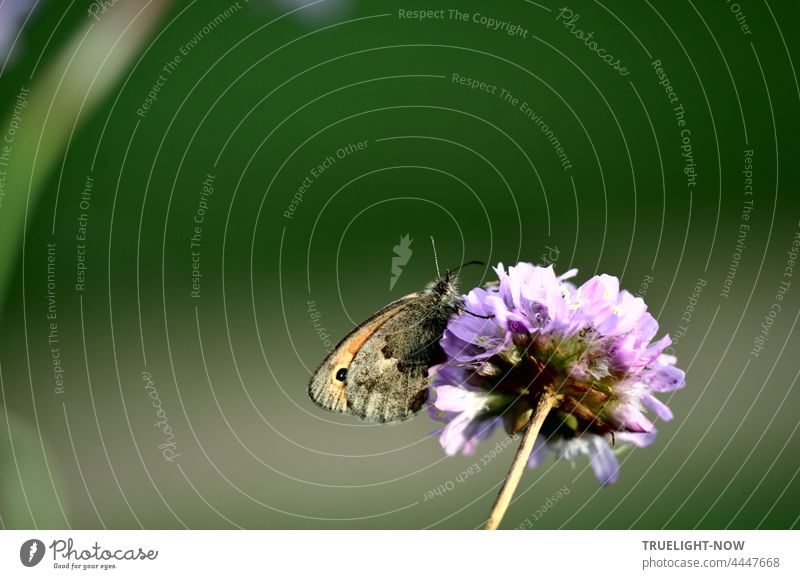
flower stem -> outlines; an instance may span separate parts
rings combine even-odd
[[[539,432],[546,417],[557,401],[557,396],[546,389],[540,397],[535,411],[526,428],[521,442],[515,456],[508,474],[499,493],[484,527],[485,530],[496,530],[499,526],[509,505],[523,473],[527,462],[532,451]]]

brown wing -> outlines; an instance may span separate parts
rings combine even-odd
[[[448,312],[441,309],[439,296],[426,292],[397,312],[378,328],[357,352],[348,371],[345,389],[346,397],[352,412],[371,422],[384,422],[407,419],[421,409],[428,397],[428,370],[431,366],[444,360],[444,355],[438,342],[447,324]]]
[[[342,370],[349,372],[351,364],[356,355],[366,342],[390,319],[405,308],[415,299],[420,297],[422,293],[415,293],[404,297],[391,303],[358,326],[342,339],[322,362],[315,372],[309,384],[308,392],[311,399],[321,407],[338,412],[354,413],[350,408],[345,388],[347,378],[341,380],[337,378],[337,374]]]
[[[309,385],[309,395],[318,405],[331,410],[353,414],[373,422],[385,422],[408,418],[422,407],[428,396],[428,371],[431,366],[443,362],[445,358],[439,342],[450,317],[457,312],[460,302],[454,275],[449,272],[424,290],[407,296],[388,305],[348,334],[322,363],[313,376]]]

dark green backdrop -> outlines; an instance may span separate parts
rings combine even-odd
[[[508,449],[463,481],[455,479],[502,439],[499,434],[470,457],[445,458],[425,414],[400,425],[374,426],[317,409],[305,395],[309,375],[334,340],[386,302],[421,287],[436,274],[428,237],[434,235],[443,266],[477,258],[488,263],[551,260],[560,272],[577,266],[580,281],[598,272],[618,275],[624,287],[643,295],[664,331],[678,337],[674,350],[687,374],[687,387],[668,398],[676,419],[660,425],[656,444],[624,455],[619,483],[600,490],[584,458],[528,471],[504,524],[545,528],[791,528],[800,515],[797,435],[800,274],[789,253],[800,231],[798,40],[799,5],[795,2],[678,1],[537,3],[520,0],[450,3],[340,2],[328,12],[312,7],[278,18],[297,4],[250,0],[220,19],[229,3],[200,1],[171,6],[96,107],[84,111],[67,147],[43,173],[40,191],[6,191],[29,202],[26,224],[11,244],[1,341],[0,516],[5,527],[472,528],[482,522],[512,458]],[[21,86],[37,89],[33,66],[60,58],[87,21],[87,3],[48,2],[30,20],[0,81],[8,116]],[[410,233],[413,255],[390,291],[392,248]],[[56,384],[48,313],[55,311],[63,389]],[[462,275],[467,288],[492,278],[492,271],[473,268]],[[533,514],[564,486],[570,491],[541,517]],[[442,11],[423,21],[400,17],[418,9]],[[48,243],[54,244],[51,299],[48,303]],[[83,212],[88,224],[84,255],[77,237]],[[621,71],[603,61],[593,46],[620,60]],[[141,109],[161,74],[161,85],[150,109]],[[88,177],[92,182],[89,208],[80,205]],[[84,289],[76,290],[79,262],[86,265]],[[746,189],[745,163],[752,165],[752,196]],[[19,218],[0,210],[0,229]],[[183,48],[186,54],[168,73],[163,70]],[[29,123],[20,129],[35,136],[41,128]],[[753,341],[767,336],[759,353]]]

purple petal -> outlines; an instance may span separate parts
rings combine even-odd
[[[544,327],[548,322],[550,318],[549,312],[547,306],[541,302],[522,297],[521,300],[521,309],[524,313],[529,325],[532,329],[538,329]]]
[[[504,301],[508,308],[513,308],[513,300],[511,292],[511,287],[509,277],[501,261],[494,269],[498,277],[499,283],[497,287],[497,292]]]
[[[659,365],[658,367],[646,370],[642,375],[642,379],[647,383],[653,391],[660,392],[670,392],[681,388],[685,386],[685,373],[677,367],[669,365]]]
[[[599,436],[594,435],[590,437],[588,449],[590,464],[595,475],[601,485],[605,486],[613,483],[618,480],[619,464],[612,450],[605,439]]]
[[[640,433],[620,432],[616,433],[616,440],[620,442],[627,442],[633,444],[638,447],[643,447],[648,446],[654,442],[657,433],[655,429],[650,432],[644,433]]]
[[[651,410],[661,419],[667,421],[671,420],[673,418],[673,414],[669,408],[662,402],[649,393],[642,394],[642,403]]]
[[[563,274],[557,277],[558,282],[559,281],[563,281],[572,278],[576,276],[578,272],[578,268],[572,268]]]
[[[475,394],[461,387],[455,386],[442,385],[435,388],[436,396],[434,404],[439,410],[454,412],[461,412],[472,406],[474,400]]]
[[[436,370],[433,374],[429,370],[429,374],[433,379],[432,386],[453,385],[459,385],[465,382],[467,375],[467,370],[463,367],[451,365],[446,363],[435,366]]]
[[[472,454],[481,440],[490,437],[498,423],[501,417],[494,417],[489,419],[473,417],[466,413],[460,413],[444,427],[440,439],[440,443],[448,456],[453,456],[460,451],[467,455]]]
[[[620,372],[626,372],[631,369],[639,358],[641,353],[636,346],[637,339],[634,335],[629,334],[612,342],[608,349],[609,359],[609,365],[611,369]]]
[[[469,313],[464,313],[450,321],[447,328],[450,333],[465,342],[477,345],[485,349],[489,349],[492,345],[501,344],[505,334],[502,328],[498,327],[495,321],[491,319],[484,319],[473,315]]]
[[[457,415],[454,419],[447,424],[443,430],[440,439],[440,443],[448,456],[453,456],[459,452],[467,441],[466,431],[472,419],[467,413],[462,413]]]
[[[672,341],[669,335],[666,335],[659,340],[649,345],[645,350],[639,362],[642,367],[652,364],[657,361],[662,354],[663,350],[671,345]]]
[[[607,301],[616,302],[619,291],[619,280],[615,277],[603,274],[604,275],[595,276],[583,284],[579,289],[582,300],[590,304],[594,303],[609,302]]]
[[[659,364],[664,365],[673,365],[677,364],[677,358],[673,355],[668,355],[663,353],[658,356],[657,360]],[[670,339],[670,345],[672,342]]]
[[[650,313],[644,313],[637,326],[636,333],[639,340],[644,344],[649,343],[655,336],[658,330],[659,325],[655,318]],[[661,349],[665,348],[670,344],[666,344]]]
[[[513,333],[524,333],[534,331],[538,326],[536,325],[524,315],[508,309],[506,303],[498,296],[489,296],[486,300],[486,305],[487,311],[492,317],[492,321],[500,331],[505,331]],[[504,334],[504,341],[506,337]]]
[[[620,427],[630,432],[649,432],[653,430],[653,425],[638,409],[626,404],[622,404],[613,410],[611,414]]]
[[[537,302],[545,305],[548,310],[558,309],[559,305],[565,305],[562,296],[561,284],[555,275],[552,265],[545,268],[534,266],[528,263],[521,263],[516,266],[509,268],[509,278],[514,307],[521,310],[527,310],[529,302]]]
[[[529,299],[539,301],[545,304],[549,304],[555,301],[563,301],[563,285],[556,276],[552,265],[545,268],[539,268],[531,274],[527,284],[521,288],[521,294]]]
[[[443,335],[440,341],[440,345],[451,361],[466,363],[491,356],[493,352],[484,349],[474,344],[464,341],[457,337],[448,330],[446,330]]]
[[[606,319],[597,324],[597,329],[602,333],[606,335],[620,335],[632,331],[646,315],[647,306],[642,298],[636,297],[624,290],[619,293],[619,300],[611,311]]]

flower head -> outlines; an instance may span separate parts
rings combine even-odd
[[[32,12],[36,9],[37,3],[32,0],[5,0],[5,2],[0,2],[0,57],[5,59],[12,50],[22,28]]]
[[[597,275],[578,287],[567,281],[576,274],[576,270],[557,277],[553,268],[521,263],[506,270],[501,263],[495,269],[500,283],[487,288],[475,288],[464,299],[464,312],[451,320],[440,342],[448,360],[435,374],[432,387],[436,394],[432,409],[435,418],[446,423],[439,440],[447,453],[470,452],[501,423],[510,435],[521,430],[529,421],[537,400],[545,390],[557,396],[557,405],[548,413],[528,464],[535,467],[549,451],[570,461],[580,454],[588,454],[594,473],[603,485],[616,481],[618,465],[612,446],[618,441],[643,446],[652,442],[655,432],[652,416],[665,420],[673,418],[670,409],[653,394],[682,388],[685,374],[674,365],[677,359],[662,353],[672,342],[667,335],[653,342],[659,326],[642,299],[620,289],[617,277]]]

